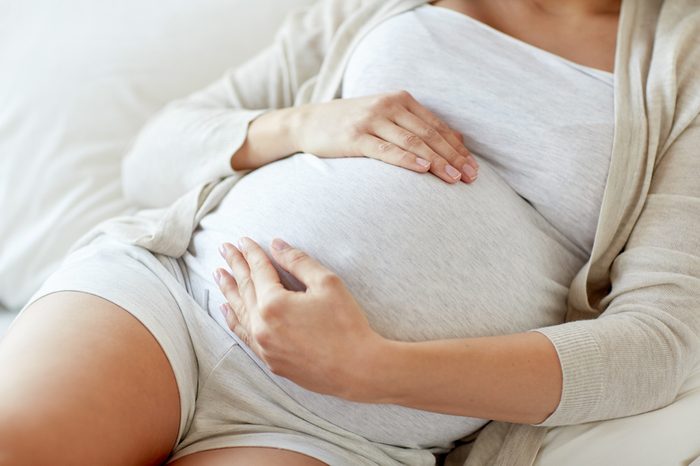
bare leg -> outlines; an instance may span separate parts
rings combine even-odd
[[[44,297],[28,308],[0,344],[0,466],[67,465],[157,465],[167,458],[176,440],[180,416],[179,394],[172,370],[161,348],[147,329],[128,312],[103,299],[83,293],[63,292]]]
[[[207,451],[201,452],[186,456],[172,463],[171,466],[245,466],[254,465],[277,466],[324,466],[324,463],[308,456],[298,453],[285,450],[269,448],[238,447]]]

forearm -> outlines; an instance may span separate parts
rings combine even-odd
[[[371,366],[359,371],[368,377],[359,383],[362,393],[350,394],[350,398],[365,402],[394,404],[441,413],[527,424],[536,424],[547,418],[558,406],[562,389],[562,375],[557,353],[548,338],[536,331],[503,336],[412,343],[384,341],[381,348],[375,349],[375,355],[364,361]]]
[[[263,114],[251,122],[245,142],[231,157],[231,167],[235,170],[241,170],[254,169],[283,158],[299,151],[294,135],[298,122],[298,113],[295,107],[269,111]]]

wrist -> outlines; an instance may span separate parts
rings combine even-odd
[[[303,109],[299,107],[290,107],[276,111],[276,121],[273,123],[278,130],[278,136],[285,153],[288,155],[302,151],[299,142],[299,137],[300,131],[303,126]]]
[[[293,128],[296,118],[294,108],[287,108],[269,111],[257,117],[250,123],[245,141],[236,153],[231,157],[231,167],[235,170],[255,169],[298,152],[295,143]]]
[[[367,403],[395,403],[401,397],[399,392],[401,384],[399,378],[400,368],[409,343],[390,340],[377,335],[371,342],[364,344],[361,350],[353,351],[353,355],[348,359],[349,363],[346,367],[346,373],[349,379],[343,385],[345,392],[340,397],[353,401]]]
[[[294,153],[298,152],[302,152],[305,145],[303,141],[303,131],[306,126],[311,107],[311,103],[297,107],[292,107],[285,110],[289,110],[284,116],[284,123],[286,130],[286,135],[289,146],[292,148]]]

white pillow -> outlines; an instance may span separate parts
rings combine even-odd
[[[246,59],[272,40],[273,33],[290,8],[311,2],[305,0],[66,0],[5,0],[0,17],[0,189],[0,305],[19,309],[54,268],[74,241],[97,223],[129,209],[121,194],[120,159],[143,123],[165,103],[204,86],[219,77],[225,69]]]

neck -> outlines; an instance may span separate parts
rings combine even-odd
[[[620,10],[621,0],[524,0],[529,6],[539,11],[552,15],[560,16],[569,15],[599,15],[618,14]]]

